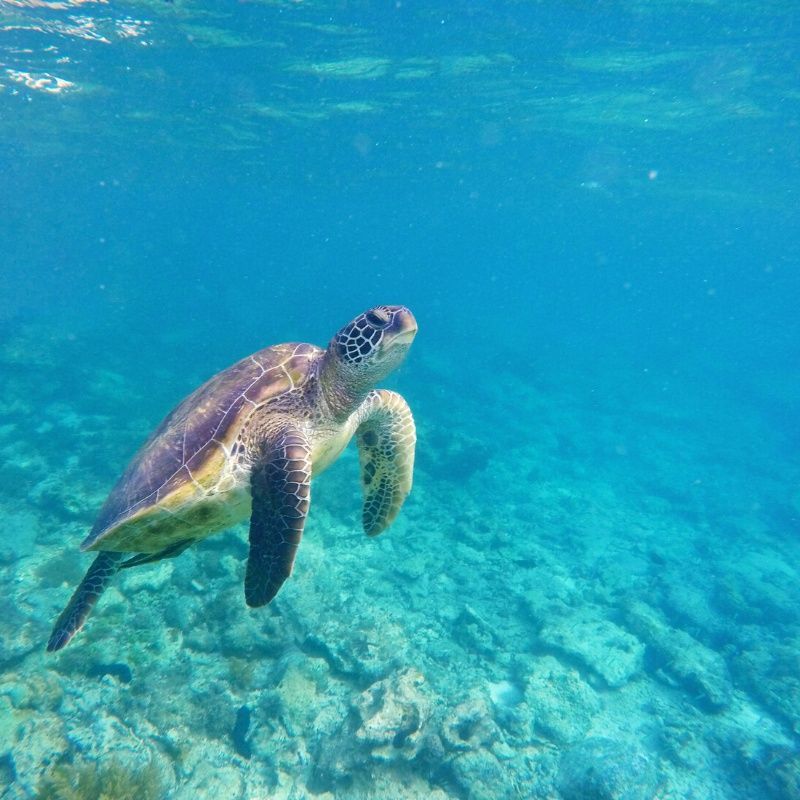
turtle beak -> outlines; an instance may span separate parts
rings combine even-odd
[[[416,320],[414,316],[409,309],[403,306],[392,307],[393,316],[392,321],[386,332],[390,338],[392,345],[401,344],[410,345],[417,333],[418,327]]]

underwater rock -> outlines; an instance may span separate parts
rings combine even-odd
[[[93,518],[104,499],[104,495],[98,491],[97,487],[88,484],[85,476],[78,475],[74,469],[68,469],[52,472],[35,484],[28,494],[28,500],[45,511],[65,520],[78,519],[89,521]]]
[[[682,575],[675,575],[674,580],[668,581],[664,579],[665,587],[663,603],[667,614],[671,620],[677,624],[684,623],[686,627],[696,628],[712,636],[719,633],[725,626],[725,619],[713,611],[708,596],[707,587],[692,584]],[[697,578],[702,579],[706,575],[702,575]]]
[[[589,729],[593,718],[602,709],[602,703],[596,691],[582,680],[577,670],[567,667],[550,655],[536,659],[534,670],[526,682],[525,695],[528,706],[535,711],[530,725],[546,737],[559,745],[573,744],[581,740]]]
[[[370,773],[375,762],[394,764],[407,763],[436,747],[437,740],[431,721],[433,713],[433,699],[422,674],[413,668],[407,668],[389,677],[377,682],[351,700],[351,713],[342,720],[343,709],[339,709],[340,724],[334,731],[329,730],[334,716],[333,712],[322,720],[324,730],[316,743],[316,766],[309,780],[309,787],[315,792],[338,790],[349,786],[362,775]]]
[[[576,659],[605,680],[609,687],[618,688],[626,684],[641,671],[645,647],[637,638],[592,610],[587,608],[571,616],[550,620],[540,632],[540,639],[543,644]]]
[[[658,720],[654,744],[661,758],[690,773],[708,773],[708,739],[705,735],[703,722],[715,718],[698,718],[697,711],[685,702],[681,708],[676,708],[674,703],[664,695],[660,697],[654,697],[644,708],[653,719]],[[652,685],[647,692],[654,691]],[[730,746],[726,743],[724,747]]]
[[[492,625],[466,603],[455,623],[454,634],[455,639],[464,646],[466,650],[478,653],[492,659],[496,656],[498,650]]]
[[[346,721],[334,732],[318,738],[316,745],[314,759],[314,767],[308,778],[307,785],[313,794],[341,791],[342,787],[349,787],[364,765],[363,760],[353,747],[351,739],[352,732]]]
[[[798,750],[786,747],[772,750],[766,754],[765,760],[764,779],[767,790],[775,800],[800,800],[800,754]]]
[[[392,567],[395,573],[402,578],[413,584],[421,580],[425,579],[432,569],[430,553],[425,552],[421,552],[412,555],[407,558],[400,559],[393,563]]]
[[[275,781],[269,764],[261,764],[259,770],[244,770],[240,761],[233,759],[227,747],[221,747],[219,741],[199,737],[185,754],[181,766],[181,772],[187,777],[182,781],[180,797],[197,798],[212,798],[216,800],[244,800],[244,798],[266,798],[272,796],[268,788]],[[257,783],[263,784],[260,788]],[[245,794],[245,785],[248,790]]]
[[[440,737],[445,747],[452,751],[462,751],[475,750],[488,747],[500,737],[500,733],[485,699],[475,691],[471,696],[451,710],[445,717],[442,723]]]
[[[627,607],[626,620],[629,625],[646,643],[661,663],[659,669],[676,680],[688,691],[694,695],[698,695],[713,709],[723,709],[730,704],[733,690],[726,663],[721,655],[698,642],[687,633],[670,627],[659,611],[640,601],[634,601]]]
[[[198,611],[197,607],[189,603],[182,597],[174,597],[174,600],[166,604],[163,609],[163,621],[165,626],[173,628],[180,633],[184,640],[189,638],[188,634],[196,627],[195,620]],[[220,634],[221,637],[227,630],[226,625]],[[217,650],[222,649],[218,643]]]
[[[0,565],[7,566],[12,564],[19,559],[31,555],[34,551],[39,525],[38,517],[28,512],[13,511],[4,507],[2,511],[4,526],[4,535],[0,547]]]
[[[281,629],[272,618],[258,619],[250,615],[243,615],[240,608],[231,603],[231,607],[220,611],[214,618],[220,620],[218,635],[219,639],[217,648],[228,657],[234,656],[254,661],[261,661],[279,659],[292,648],[293,642],[290,631]]]
[[[21,661],[26,656],[41,646],[42,636],[41,624],[32,612],[23,613],[23,609],[16,604],[9,603],[3,613],[3,617],[0,621],[0,667]]]
[[[425,684],[425,677],[412,667],[372,685],[354,700],[353,709],[358,715],[360,722],[355,732],[356,740],[368,748],[372,759],[385,762],[410,761],[417,757],[424,745],[433,708],[431,695]]]
[[[37,482],[45,479],[51,474],[52,467],[41,453],[31,450],[28,442],[23,439],[21,443],[17,442],[0,447],[0,485],[6,486],[12,489],[12,493],[3,498],[10,502],[5,508],[22,508],[19,497],[14,497],[12,487],[30,487],[35,486]]]
[[[15,744],[20,723],[18,716],[14,709],[10,698],[0,695],[0,756],[11,758],[12,754],[11,748]]]
[[[600,737],[592,737],[566,751],[561,760],[557,781],[558,789],[564,800],[653,800],[658,787],[659,779],[654,763],[643,752],[629,744]]]
[[[488,750],[471,750],[459,754],[449,762],[449,769],[452,779],[461,791],[462,796],[468,800],[498,800],[502,798],[520,796],[511,787],[506,774],[497,758]]]
[[[530,738],[530,728],[531,710],[524,701],[523,689],[516,682],[508,680],[502,680],[488,684],[488,693],[495,721],[511,739],[518,742],[527,743]]]
[[[745,567],[737,566],[728,573],[720,576],[715,583],[712,598],[713,603],[726,618],[736,620],[737,624],[754,623],[769,627],[779,624],[800,624],[800,598],[796,571],[777,554],[751,553]]]
[[[14,708],[21,711],[32,710],[38,713],[56,711],[60,709],[65,694],[64,683],[60,675],[53,670],[46,670],[34,671],[30,670],[30,661],[25,661],[18,666],[18,671],[14,672],[10,670],[4,671],[0,675],[0,700],[6,696]]]
[[[332,734],[341,723],[341,716],[322,718],[320,713],[345,704],[337,695],[343,691],[343,684],[330,680],[330,671],[326,662],[321,659],[310,659],[300,656],[287,659],[276,689],[281,721],[290,736],[302,736],[304,732],[311,730],[318,735]]]
[[[352,677],[364,683],[371,683],[387,676],[402,660],[402,650],[393,649],[388,629],[384,633],[380,640],[368,638],[366,634],[356,631],[335,619],[329,619],[318,625],[318,630],[309,632],[303,642],[302,647],[307,654],[325,658],[333,671]]]
[[[119,585],[126,595],[144,590],[157,593],[162,591],[173,582],[174,563],[170,561],[162,561],[155,564],[149,564],[131,569],[123,570]]]
[[[731,784],[736,787],[736,797],[753,798],[760,800],[800,800],[800,753],[792,737],[788,736],[785,727],[765,714],[760,706],[751,703],[738,692],[723,714],[705,717],[706,729],[702,732],[707,755],[709,749],[715,753]],[[693,719],[686,713],[683,721],[675,720],[673,724],[684,731],[698,731],[696,712]],[[707,758],[699,765],[700,771],[709,763]]]
[[[64,729],[64,723],[57,715],[14,709],[6,698],[0,697],[0,757],[13,759],[15,774],[14,789],[18,790],[18,794],[11,793],[10,798],[27,798],[40,796],[36,790],[44,766],[57,763],[72,748]],[[6,786],[0,783],[0,795],[5,799],[8,795],[4,793]]]
[[[74,764],[62,763],[48,770],[38,784],[36,797],[40,800],[83,800],[109,798],[116,800],[162,800],[169,792],[161,770],[157,763],[150,761],[144,764],[135,763],[132,759],[115,756],[99,764],[89,759]]]
[[[732,656],[731,666],[737,682],[770,711],[785,722],[795,734],[800,734],[800,635],[782,640],[769,634],[762,628],[754,626],[749,636],[742,634],[740,638],[740,650]]]
[[[107,675],[114,677],[120,682],[126,684],[131,682],[133,676],[130,667],[124,663],[119,662],[117,663],[97,663],[90,667],[86,674],[90,677],[101,677]]]

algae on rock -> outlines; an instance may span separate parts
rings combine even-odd
[[[637,638],[606,618],[601,610],[589,606],[569,616],[550,620],[539,634],[543,644],[576,659],[604,680],[609,687],[616,688],[624,686],[642,670],[645,647]]]
[[[593,717],[602,709],[602,702],[596,691],[583,680],[577,670],[562,664],[553,656],[544,656],[536,659],[533,671],[526,681],[525,694],[529,706],[535,710],[535,718],[531,718],[531,726],[558,745],[575,744],[583,738],[590,728]]]
[[[686,690],[703,698],[712,709],[719,710],[727,707],[731,702],[733,688],[726,663],[722,656],[699,642],[684,631],[672,628],[658,610],[639,600],[629,604],[626,615],[626,622],[646,643],[651,650],[663,663],[662,670],[683,685]]]
[[[355,731],[355,739],[367,747],[374,760],[386,762],[413,760],[424,746],[429,732],[427,726],[433,711],[433,701],[422,674],[413,668],[408,668],[387,679],[377,682],[354,699],[353,706],[361,722]]]
[[[113,760],[104,765],[84,762],[78,765],[60,764],[41,780],[37,788],[36,800],[161,800],[165,795],[165,787],[161,772],[157,765],[150,761],[143,767],[118,760]]]

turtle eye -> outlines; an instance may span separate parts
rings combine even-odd
[[[383,328],[387,326],[390,320],[388,314],[381,309],[374,309],[365,313],[365,318],[369,324],[376,328]]]

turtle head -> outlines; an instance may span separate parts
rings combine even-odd
[[[417,323],[409,309],[403,306],[380,305],[362,313],[342,328],[333,338],[328,349],[328,358],[335,370],[337,379],[352,395],[359,395],[368,390],[377,382],[386,376],[399,365],[405,356],[417,332]]]

